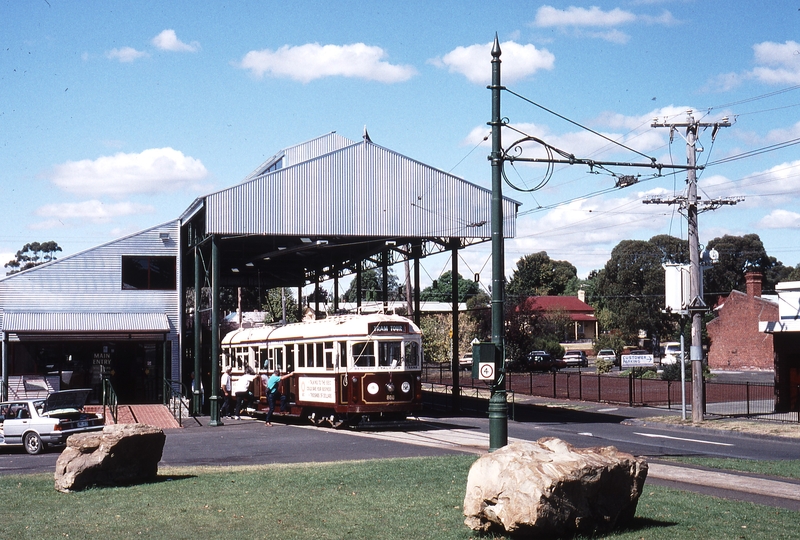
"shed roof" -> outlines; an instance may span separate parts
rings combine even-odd
[[[124,333],[133,332],[167,332],[171,329],[166,313],[98,313],[84,312],[80,313],[70,312],[7,312],[3,313],[2,328],[4,332],[120,332]]]
[[[421,257],[451,248],[454,238],[460,247],[491,240],[492,191],[373,143],[366,135],[360,142],[331,134],[282,150],[263,163],[241,183],[197,199],[181,216],[182,226],[191,227],[199,243],[213,234],[223,261],[220,283],[229,286],[300,286],[312,281],[353,272],[357,262],[366,261],[375,268],[374,256],[387,251],[392,258],[389,265],[411,257],[411,246],[421,246]],[[503,237],[514,237],[518,202],[503,198]]]
[[[491,191],[375,144],[367,139],[355,143],[333,133],[279,153],[256,169],[255,174],[266,167],[267,172],[249,176],[244,182],[206,196],[205,232],[225,235],[250,234],[331,236],[430,237],[490,238],[491,234]],[[505,198],[504,203],[504,236],[514,237],[518,202]]]

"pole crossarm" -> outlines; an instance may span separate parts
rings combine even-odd
[[[702,212],[715,210],[723,206],[728,205],[732,206],[744,201],[745,197],[740,196],[708,200],[706,202],[697,196],[696,204],[698,213]],[[664,204],[671,205],[676,204],[682,209],[688,208],[689,203],[688,197],[683,196],[667,199],[656,196],[641,200],[645,204]]]

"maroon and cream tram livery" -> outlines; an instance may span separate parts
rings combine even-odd
[[[292,414],[306,417],[318,425],[325,423],[338,427],[344,423],[354,424],[362,420],[404,420],[408,414],[421,409],[421,382],[422,344],[420,329],[407,318],[395,314],[377,313],[339,316],[279,326],[266,326],[237,330],[226,335],[222,342],[222,368],[231,367],[234,380],[243,374],[248,365],[260,374],[270,375],[275,369],[294,375],[282,381],[282,394],[286,396]],[[266,408],[264,378],[259,377],[254,384],[256,397],[260,396],[257,409]]]

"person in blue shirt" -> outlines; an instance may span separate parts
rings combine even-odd
[[[271,421],[275,406],[275,399],[277,398],[279,389],[279,384],[281,380],[291,377],[293,373],[288,373],[282,376],[280,374],[280,370],[275,369],[272,376],[271,375],[267,381],[267,392],[268,410],[265,422],[265,426],[272,426]],[[285,412],[286,408],[286,394],[281,395],[281,412]]]

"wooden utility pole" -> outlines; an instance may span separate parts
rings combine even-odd
[[[689,110],[686,122],[678,123],[659,123],[656,118],[651,127],[669,127],[672,135],[678,128],[686,128],[687,160],[687,196],[668,200],[657,198],[648,199],[642,202],[653,204],[679,204],[686,209],[690,263],[690,300],[686,310],[691,317],[691,332],[690,359],[692,367],[692,419],[696,424],[704,420],[703,404],[703,361],[702,332],[702,315],[708,309],[703,299],[703,288],[698,225],[697,167],[696,162],[698,129],[712,127],[712,139],[720,127],[730,127],[730,123],[724,117],[721,122],[711,123],[701,123],[696,121]],[[703,202],[705,209],[713,209],[725,204],[736,204],[739,199],[721,199]]]

